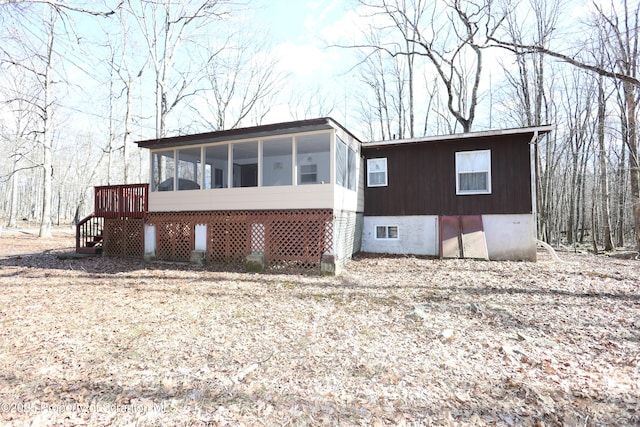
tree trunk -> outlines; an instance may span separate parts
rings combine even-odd
[[[124,175],[124,183],[129,184],[131,180],[129,171],[130,167],[130,159],[129,161],[130,153],[129,145],[130,133],[130,125],[132,105],[132,88],[133,82],[130,77],[126,87],[126,109],[124,121],[123,151]]]
[[[611,251],[613,247],[611,236],[611,231],[609,211],[609,194],[607,174],[607,166],[605,144],[605,129],[606,107],[606,102],[603,84],[603,78],[601,75],[598,80],[598,134],[599,156],[600,178],[601,205],[603,233],[603,243],[605,251]],[[593,237],[594,241],[594,247],[597,251],[594,233]]]
[[[12,166],[12,172],[10,182],[10,190],[9,213],[9,218],[7,226],[11,228],[17,227],[17,215],[18,193],[18,188],[17,184],[18,182],[16,174],[17,164],[17,160],[14,160]]]
[[[622,123],[623,131],[622,135],[621,154],[618,169],[618,192],[617,197],[618,207],[617,230],[616,235],[617,233],[616,245],[619,247],[624,247],[624,230],[625,208],[625,170],[627,146],[626,135],[626,129],[624,123],[626,122],[623,118]]]
[[[573,245],[576,239],[575,233],[578,221],[576,215],[578,203],[576,203],[580,193],[578,185],[578,155],[576,151],[571,154],[572,161],[571,164],[571,169],[570,188],[568,193],[569,199],[569,203],[567,227],[566,233],[567,243]]]
[[[592,243],[594,254],[598,254],[598,249],[596,235],[596,206],[597,202],[596,201],[595,186],[592,190],[591,216],[591,227],[592,239]]]
[[[54,104],[51,98],[52,84],[51,77],[53,70],[53,52],[55,19],[56,19],[55,11],[50,10],[51,20],[48,38],[46,64],[44,76],[44,94],[43,117],[43,181],[42,210],[39,237],[51,237],[51,205],[52,185],[53,171],[52,148],[52,108]]]
[[[640,168],[638,156],[638,142],[636,118],[635,116],[637,108],[634,87],[629,83],[625,82],[623,86],[626,102],[627,123],[629,158],[629,169],[630,177],[631,197],[633,209],[634,228],[636,243],[636,248],[640,251]]]

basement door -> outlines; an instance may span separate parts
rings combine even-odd
[[[481,215],[461,215],[459,216],[440,216],[439,219],[439,252],[441,258],[465,258],[484,259],[489,260],[485,234]]]

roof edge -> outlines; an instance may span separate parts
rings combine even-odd
[[[536,132],[544,134],[548,133],[556,129],[556,125],[548,124],[537,126],[505,129],[471,132],[457,134],[437,135],[414,138],[366,142],[362,143],[362,148],[381,146],[428,142],[439,142],[453,140],[509,135],[514,135],[526,133],[534,133]]]

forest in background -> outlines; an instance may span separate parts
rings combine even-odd
[[[93,185],[148,182],[148,153],[137,149],[136,140],[332,115],[364,141],[548,124],[556,124],[557,130],[539,141],[536,147],[538,237],[554,245],[585,245],[598,250],[640,245],[640,170],[638,166],[638,105],[640,101],[638,20],[640,3],[623,1],[498,0],[433,2],[424,0],[362,0],[349,2],[348,31],[337,31],[322,42],[325,48],[350,55],[336,75],[305,90],[289,87],[290,74],[265,30],[251,23],[252,2],[241,3],[224,0],[189,2],[183,0],[78,2],[0,0],[0,226],[39,225],[41,237],[49,235],[51,224],[71,224],[92,211]],[[348,78],[348,90],[336,91],[337,82]]]

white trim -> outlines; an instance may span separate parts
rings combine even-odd
[[[297,136],[293,134],[292,139],[292,186],[296,186],[298,185],[297,180],[298,171],[297,152]]]
[[[385,157],[383,158],[371,158],[367,159],[367,187],[381,187],[388,186],[388,169],[387,158]],[[372,173],[384,173],[384,183],[380,184],[371,184],[370,175],[371,174],[370,167],[370,163],[374,161],[383,161],[384,167],[384,171],[376,171]]]
[[[258,141],[258,152],[257,173],[257,186],[259,187],[263,187],[262,179],[263,169],[263,140],[261,139],[259,140]]]

